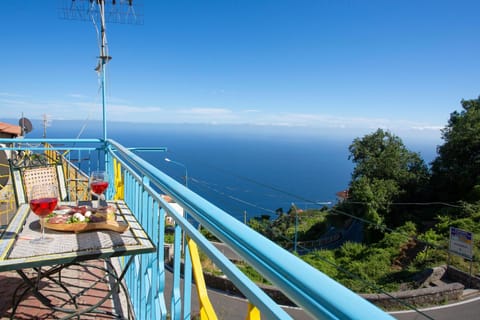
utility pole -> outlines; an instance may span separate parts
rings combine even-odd
[[[296,207],[294,203],[292,203],[292,207],[295,212],[295,226],[294,243],[294,252],[297,252],[297,240],[298,222],[298,212]]]

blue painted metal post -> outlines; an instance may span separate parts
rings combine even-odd
[[[154,302],[155,300],[155,311],[154,318],[157,319],[165,320],[167,316],[167,309],[164,295],[165,287],[165,259],[164,255],[165,233],[165,210],[157,206],[156,211],[154,215],[158,212],[158,228],[155,228],[157,233],[156,236],[153,237],[158,245],[157,248],[157,254],[158,258],[155,266],[157,271],[153,273],[155,274],[154,283],[157,289],[155,292]]]
[[[106,34],[105,11],[105,1],[99,1],[99,5],[101,24],[101,36],[100,61],[101,82],[102,98],[102,113],[103,133],[104,153],[105,167],[107,168],[108,164],[107,149],[107,124],[106,101],[106,73],[105,69],[106,67],[106,63],[112,58],[106,55],[106,49],[107,45],[106,38]]]
[[[180,224],[175,224],[174,231],[174,244],[173,279],[173,284],[171,298],[171,316],[170,314],[171,319],[176,320],[181,319],[181,311],[182,305],[180,276],[181,266],[181,252],[182,232]]]
[[[147,270],[149,266],[148,260],[148,255],[142,255],[140,260],[140,264],[139,277],[137,280],[139,284],[139,306],[141,306],[139,309],[139,319],[147,319],[147,313],[146,315],[148,301],[146,299],[147,286],[151,284],[147,284]],[[151,207],[149,207],[150,199],[151,199],[148,193],[144,188],[150,184],[150,180],[148,177],[144,176],[142,180],[141,193],[140,207],[139,216],[139,221],[144,228],[148,230],[150,211]]]
[[[106,36],[105,13],[105,4],[104,0],[99,2],[101,25],[101,41],[102,39],[101,46],[100,58],[101,70],[101,82],[102,96],[102,100],[103,132],[103,139],[105,143],[107,139],[106,110],[106,77],[105,68],[106,62],[110,58],[106,56]]]
[[[187,320],[191,319],[191,298],[192,276],[192,266],[190,254],[186,239],[184,231],[182,234],[182,252],[184,252],[184,286],[184,291],[183,300],[184,298],[183,307],[183,319]],[[188,188],[188,170],[185,164],[180,162],[165,158],[165,161],[173,163],[182,167],[185,169],[185,187]],[[184,210],[185,215],[185,219],[188,220],[188,211]]]
[[[192,319],[191,314],[191,299],[192,277],[192,264],[191,260],[189,247],[186,241],[182,244],[184,245],[184,291],[183,300],[184,298],[183,307],[183,319],[188,320]]]
[[[102,57],[102,73],[101,77],[102,97],[102,108],[103,128],[103,140],[106,141],[107,139],[107,125],[106,104],[106,92],[105,83],[106,79],[105,72],[105,57]]]

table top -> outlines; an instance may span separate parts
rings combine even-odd
[[[123,201],[112,201],[108,203],[116,207],[116,220],[129,224],[129,229],[122,233],[105,230],[90,231],[82,233],[64,232],[45,229],[45,235],[54,239],[46,244],[31,244],[30,239],[37,238],[41,235],[39,219],[30,209],[28,204],[21,205],[10,223],[0,238],[0,271],[14,270],[32,267],[36,267],[77,262],[94,259],[140,254],[156,251],[156,247]]]

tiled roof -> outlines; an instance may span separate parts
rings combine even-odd
[[[348,189],[346,190],[340,191],[336,193],[337,197],[344,199],[348,199],[349,197],[349,191]]]
[[[20,136],[21,134],[21,128],[20,126],[8,124],[9,123],[0,122],[0,133],[4,133],[9,134],[15,136]]]

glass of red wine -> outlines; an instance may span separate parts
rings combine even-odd
[[[95,206],[95,202],[92,201],[92,206],[95,208],[99,207],[98,202],[99,204],[100,200],[105,200],[105,198],[103,194],[108,187],[109,183],[108,182],[108,176],[106,172],[104,171],[95,171],[91,173],[90,178],[90,186],[92,194],[93,194],[98,198],[97,205],[98,206]]]
[[[58,191],[56,185],[45,185],[39,184],[32,187],[30,193],[30,208],[36,215],[40,217],[41,229],[41,237],[32,240],[31,243],[45,243],[50,241],[53,239],[45,237],[44,228],[44,218],[51,214],[56,207],[58,202]]]

